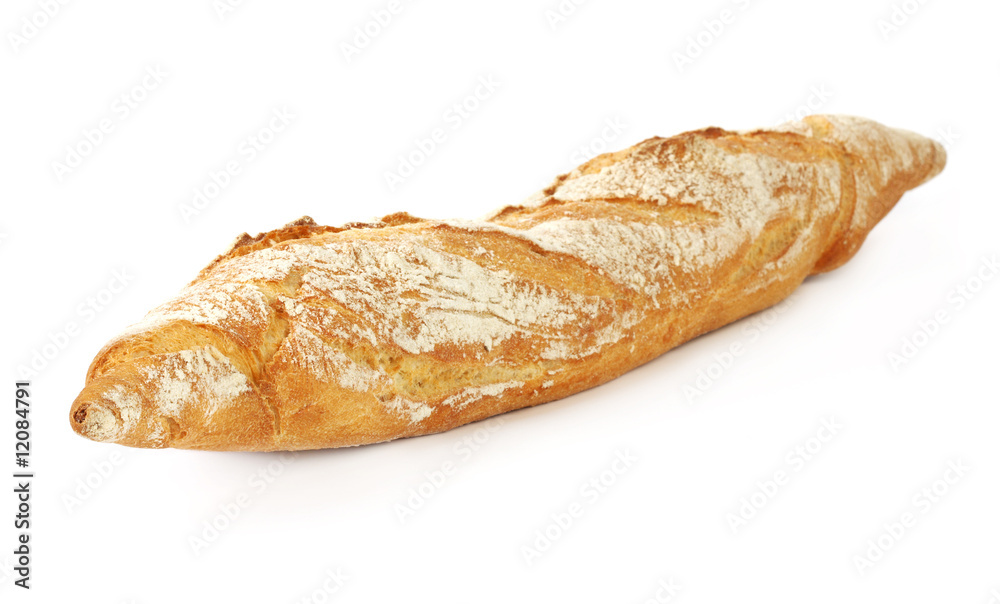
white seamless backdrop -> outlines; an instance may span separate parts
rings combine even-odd
[[[184,0],[169,2],[6,0],[1,11],[0,265],[3,271],[3,401],[0,419],[0,600],[7,602],[512,602],[1000,602],[1000,450],[997,388],[1000,206],[996,184],[1000,5],[982,0],[711,1],[516,0],[489,4],[443,0],[300,1]],[[472,218],[521,200],[588,157],[653,137],[712,125],[742,130],[816,112],[857,114],[935,137],[949,148],[949,165],[939,178],[905,196],[846,267],[807,281],[787,303],[697,339],[602,387],[569,398],[434,436],[351,449],[278,455],[136,450],[94,443],[73,435],[66,416],[92,358],[107,340],[176,292],[240,233],[266,231],[306,214],[333,225],[404,210],[418,216]],[[25,371],[32,372],[31,590],[15,586],[14,382]]]

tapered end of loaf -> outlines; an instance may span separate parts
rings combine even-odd
[[[896,133],[908,139],[914,147],[921,163],[928,167],[919,185],[932,179],[942,172],[946,165],[947,161],[947,153],[946,149],[940,142],[906,130],[896,129]]]
[[[811,115],[798,122],[793,122],[780,126],[778,130],[792,131],[839,145],[851,156],[857,177],[874,188],[896,185],[911,189],[926,182],[940,173],[946,165],[947,155],[945,148],[935,140],[907,130],[888,127],[870,119],[843,115]]]
[[[776,130],[795,132],[839,145],[863,168],[873,173],[861,175],[884,185],[893,180],[904,180],[910,189],[920,185],[939,174],[947,163],[947,154],[945,148],[935,140],[907,130],[888,127],[870,119],[843,115],[810,115],[800,121],[792,122],[779,126]]]
[[[157,416],[144,388],[137,382],[135,372],[128,367],[123,371],[90,379],[71,406],[70,413],[70,425],[77,434],[96,442],[115,443],[131,447],[158,448],[169,446],[172,437],[169,420]]]
[[[120,394],[119,390],[113,389],[92,388],[88,386],[75,400],[70,410],[70,423],[75,432],[89,439],[100,442],[118,442],[128,433],[129,423],[134,424],[141,411],[141,403],[137,397]]]
[[[839,150],[838,155],[847,178],[842,179],[842,195],[854,200],[848,217],[833,233],[827,251],[814,268],[813,273],[826,272],[842,265],[855,254],[870,231],[890,211],[906,192],[923,184],[940,173],[946,165],[947,153],[943,145],[927,137],[905,130],[888,127],[869,119],[838,115],[813,115],[796,122],[785,123],[774,130],[801,134],[830,144]]]
[[[74,431],[91,440],[141,448],[171,448],[229,450],[275,450],[276,417],[245,374],[223,353],[211,346],[196,346],[189,349],[136,356],[93,373],[71,407],[69,420]]]
[[[91,404],[74,405],[71,424],[76,432],[82,436],[100,442],[113,442],[122,430],[122,424],[115,416],[114,412],[103,405]]]

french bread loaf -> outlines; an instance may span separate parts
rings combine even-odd
[[[263,451],[343,447],[439,432],[501,413],[558,399],[610,380],[692,338],[773,305],[789,295],[809,275],[835,269],[853,256],[871,229],[905,193],[942,171],[945,149],[928,138],[851,116],[814,116],[776,128],[739,133],[711,128],[667,138],[652,138],[623,151],[602,155],[563,175],[524,204],[508,206],[480,221],[418,219],[401,212],[367,224],[325,227],[305,218],[254,238],[244,234],[176,297],[150,312],[144,320],[107,344],[92,362],[84,388],[69,412],[72,428],[90,439],[136,447]]]

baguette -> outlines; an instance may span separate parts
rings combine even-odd
[[[768,307],[787,297],[807,276],[837,268],[853,256],[869,232],[906,191],[937,175],[945,165],[944,147],[925,137],[850,116],[812,116],[772,129],[736,132],[713,128],[644,141],[628,149],[596,157],[563,176],[521,205],[511,205],[480,221],[428,220],[397,212],[374,222],[327,228],[305,218],[254,238],[244,234],[179,294],[102,348],[90,366],[85,387],[69,411],[72,429],[89,439],[136,447],[260,451],[318,449],[366,444],[442,431],[508,411],[551,401],[602,384],[690,339]]]

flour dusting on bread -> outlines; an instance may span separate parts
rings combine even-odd
[[[307,219],[259,236],[243,235],[174,299],[163,304],[102,350],[70,415],[73,428],[90,438],[136,446],[255,450],[303,449],[355,445],[441,431],[505,411],[543,403],[607,381],[696,336],[770,306],[789,295],[810,274],[835,268],[852,257],[870,230],[905,192],[939,173],[944,164],[944,149],[928,139],[857,118],[817,116],[769,130],[729,132],[716,128],[648,140],[624,151],[602,155],[563,175],[522,205],[508,206],[481,220],[424,220],[400,213],[370,223],[324,228]]]
[[[250,390],[247,376],[237,369],[230,360],[210,347],[159,355],[156,365],[148,365],[142,369],[144,376],[153,386],[153,401],[162,416],[173,418],[181,417],[187,406],[197,401],[208,401],[207,406],[200,411],[209,419],[220,406]]]

